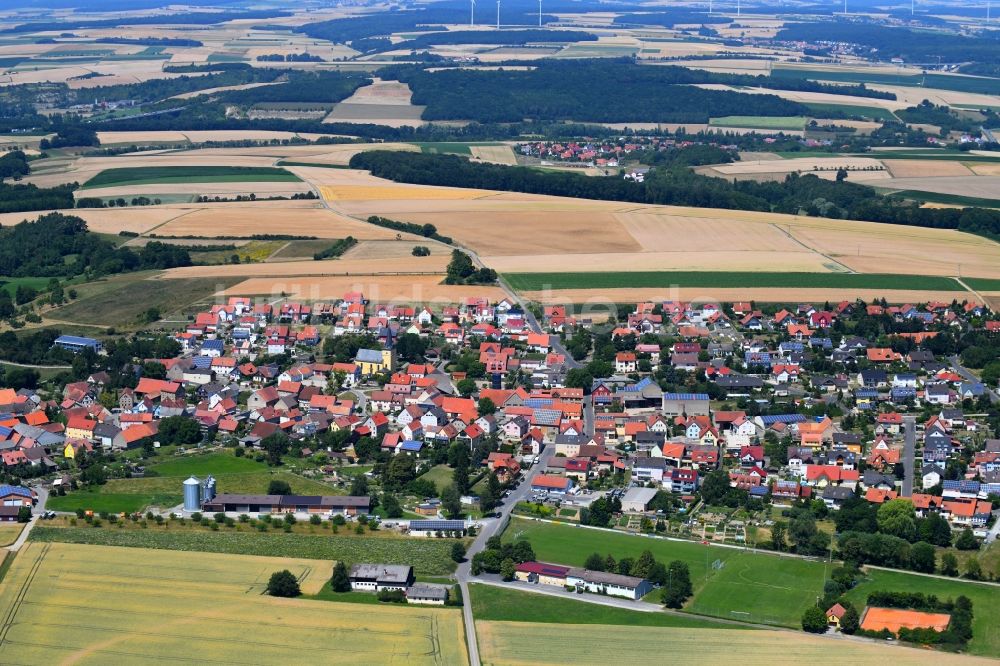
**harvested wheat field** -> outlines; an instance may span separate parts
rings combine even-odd
[[[411,126],[415,127],[425,124],[420,118],[425,107],[411,104],[411,93],[408,84],[397,81],[385,81],[375,77],[371,84],[357,89],[350,97],[335,105],[323,121],[330,123],[336,122],[355,123],[376,123],[396,127]]]
[[[210,141],[255,141],[286,140],[298,137],[311,140],[327,135],[305,133],[301,134],[285,131],[251,130],[224,130],[204,131],[197,130],[193,131],[138,131],[98,132],[98,138],[102,145],[130,144],[153,144],[166,143],[170,144],[199,143]],[[232,154],[253,155],[247,149],[233,149],[243,151]],[[285,146],[276,146],[275,149],[280,153]],[[198,152],[202,155],[211,154],[206,152]]]
[[[240,181],[236,182],[169,182],[89,188],[78,190],[75,194],[76,198],[93,197],[101,198],[143,196],[153,198],[157,195],[187,195],[193,197],[200,195],[233,198],[240,195],[245,196],[252,194],[258,197],[280,196],[289,197],[294,194],[307,192],[310,188],[302,182],[286,181]]]
[[[967,163],[966,165],[976,176],[1000,176],[1000,163]]]
[[[341,256],[342,260],[395,259],[405,259],[407,268],[420,269],[422,261],[427,257],[415,257],[412,253],[413,249],[418,246],[426,247],[430,252],[429,256],[450,255],[452,248],[431,239],[424,239],[417,241],[373,240],[361,241]]]
[[[681,270],[688,271],[705,270],[705,267],[725,267],[725,271],[754,271],[770,266],[793,272],[827,272],[837,265],[816,254],[799,248],[799,251],[786,252],[696,251],[614,253],[547,254],[537,255],[493,255],[482,257],[488,266],[502,273],[559,272],[579,272],[595,270],[620,272]]]
[[[260,594],[272,572],[287,568],[301,578],[304,591],[315,593],[329,578],[332,562],[325,561],[31,542],[19,551],[0,589],[0,605],[5,621],[0,649],[0,661],[9,664],[116,664],[187,661],[247,664],[266,663],[368,663],[467,664],[461,613],[450,609],[368,606],[359,614],[357,605],[304,599],[280,599]]]
[[[882,161],[894,178],[911,178],[957,176],[970,176],[974,174],[963,162],[947,160],[898,160],[886,159]]]
[[[481,161],[486,162],[504,165],[517,165],[516,157],[511,146],[504,145],[498,146],[481,146],[471,145],[469,148],[473,158]]]
[[[880,160],[863,157],[844,157],[811,157],[784,159],[779,161],[771,160],[743,160],[728,164],[713,165],[712,168],[719,173],[727,175],[781,172],[790,173],[794,172],[809,173],[820,172],[815,175],[828,171],[834,173],[841,168],[847,169],[852,172],[850,177],[855,178],[855,172],[864,170],[877,171],[885,168]]]
[[[834,640],[797,632],[762,630],[704,629],[585,625],[553,625],[538,623],[478,621],[476,629],[483,665],[602,666],[611,663],[648,663],[654,660],[653,655],[670,655],[670,661],[704,664],[714,664],[730,660],[738,650],[740,663],[761,665],[827,662],[834,653],[837,661],[858,666],[881,666],[888,662],[901,666],[922,666],[932,659],[934,663],[951,666],[996,663],[985,659],[934,652],[932,657],[924,650],[863,641]],[[595,641],[594,636],[608,637],[606,641]],[[780,658],[775,658],[776,650],[780,651]]]
[[[1000,198],[1000,176],[946,176],[915,178],[893,178],[880,182],[877,186],[899,190],[912,190],[991,199]]]
[[[64,214],[77,216],[85,220],[90,230],[99,233],[116,234],[122,231],[138,233],[144,233],[184,213],[184,211],[171,208],[149,206],[123,209],[116,208],[94,209],[85,208],[58,211]],[[10,226],[26,219],[33,220],[50,211],[25,212],[0,214],[0,226]]]
[[[329,201],[350,200],[348,201],[413,200],[456,200],[473,199],[492,194],[489,191],[446,187],[427,187],[391,184],[393,185],[323,185],[319,188],[323,198]]]
[[[350,236],[360,239],[395,239],[397,232],[358,221],[321,208],[299,208],[259,207],[257,203],[227,203],[218,207],[204,207],[200,204],[156,230],[158,236],[248,236],[264,234],[280,234],[326,238],[343,238]]]
[[[458,303],[469,297],[485,297],[492,301],[497,301],[505,297],[506,293],[498,287],[481,286],[443,285],[444,276],[442,272],[434,275],[308,276],[297,277],[289,275],[270,277],[250,278],[225,290],[225,295],[243,295],[250,296],[267,295],[277,298],[283,295],[294,299],[310,301],[336,299],[351,291],[362,291],[369,300],[381,303],[387,302],[434,306]]]
[[[876,107],[894,111],[908,107],[920,102],[908,103],[895,100],[887,100],[826,93],[742,87],[738,88],[723,84],[695,84],[699,87],[707,89],[736,91],[749,94],[756,94],[777,95],[786,100],[805,103],[816,103]],[[871,84],[872,88],[878,87]]]
[[[688,267],[692,261],[685,253],[700,253],[701,267],[722,269],[731,261],[745,270],[790,270],[948,275],[963,275],[1000,278],[1000,246],[984,238],[955,231],[747,211],[647,205],[514,193],[465,191],[478,197],[464,200],[422,198],[430,191],[446,189],[399,185],[347,170],[314,170],[334,173],[329,180],[350,178],[367,184],[340,190],[345,199],[330,201],[332,208],[358,218],[376,215],[418,224],[430,223],[461,245],[477,252],[486,264],[502,271],[535,272],[580,270],[582,260],[603,271],[605,261],[612,262],[610,270],[624,270],[631,261],[622,255],[633,255],[636,269]],[[676,253],[675,259],[663,254],[646,258],[643,253]],[[351,198],[373,193],[381,198]],[[984,177],[963,180],[986,181]],[[419,192],[419,197],[404,198]]]

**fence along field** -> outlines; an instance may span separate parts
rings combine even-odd
[[[260,594],[271,572],[287,568],[303,579],[305,593],[315,592],[328,581],[333,562],[155,551],[86,546],[32,543],[19,552],[0,589],[0,662],[8,664],[80,663],[85,664],[138,663],[164,660],[237,663],[348,663],[467,664],[461,616],[452,610],[409,607],[365,606],[363,617],[357,605],[302,599],[278,599]]]

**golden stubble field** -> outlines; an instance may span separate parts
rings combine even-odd
[[[589,625],[559,625],[535,623],[487,621],[475,622],[482,663],[488,666],[604,666],[608,664],[665,662],[674,663],[719,664],[738,656],[740,663],[754,665],[825,663],[832,660],[854,666],[882,666],[888,662],[898,666],[923,666],[931,661],[942,666],[988,664],[996,662],[985,659],[934,652],[932,656],[923,650],[864,641],[829,639],[798,632],[762,630],[667,628]]]
[[[121,664],[180,661],[244,664],[282,663],[289,664],[344,663],[466,664],[467,659],[461,613],[451,609],[359,605],[301,599],[278,599],[261,594],[271,573],[286,568],[301,578],[304,592],[315,593],[328,581],[333,562],[324,561],[61,544],[29,543],[17,556],[0,587],[0,607],[5,622],[0,630],[0,663],[29,665],[58,663]]]
[[[347,170],[326,170],[321,188],[333,208],[353,217],[379,215],[406,222],[434,224],[439,231],[479,254],[486,264],[502,272],[693,270],[829,271],[1000,277],[1000,246],[986,239],[955,231],[747,211],[644,205],[511,193],[486,192],[463,190],[399,185]]]

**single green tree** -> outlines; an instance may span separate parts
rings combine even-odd
[[[507,558],[502,561],[500,567],[500,574],[503,581],[511,581],[514,579],[516,572],[516,565],[512,558]]]
[[[840,632],[850,635],[855,633],[860,627],[860,616],[858,610],[848,602],[843,603],[845,611],[840,621]]]
[[[958,567],[958,561],[955,555],[949,552],[942,553],[940,564],[940,574],[947,576],[957,576],[959,572]]]
[[[605,571],[605,560],[600,554],[595,552],[588,556],[584,564],[584,568],[593,571]]]
[[[451,559],[457,563],[462,562],[465,558],[466,553],[466,549],[464,545],[461,541],[457,541],[452,545],[451,552]]]
[[[267,494],[272,495],[291,495],[292,491],[288,482],[280,479],[273,479],[269,482]]]
[[[296,577],[289,570],[282,570],[272,574],[266,588],[267,594],[278,597],[295,597],[301,594],[299,583]]]
[[[691,596],[693,589],[687,564],[678,560],[669,563],[667,567],[667,583],[662,587],[661,600],[667,607],[676,609],[681,608],[686,600]]]
[[[828,625],[825,611],[817,606],[810,606],[804,613],[801,620],[801,625],[804,631],[811,633],[822,634],[828,630]]]
[[[348,569],[343,561],[339,561],[334,565],[331,581],[331,587],[334,592],[342,593],[351,591],[351,585],[349,577]]]

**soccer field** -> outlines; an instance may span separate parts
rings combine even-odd
[[[507,539],[522,538],[529,540],[539,560],[581,567],[590,553],[610,554],[617,560],[627,557],[635,558],[648,548],[661,563],[680,560],[688,564],[695,595],[684,609],[693,613],[733,620],[798,628],[803,611],[822,595],[825,567],[824,562],[783,557],[773,554],[710,546],[695,542],[649,538],[604,530],[583,529],[549,523],[515,520],[507,530]]]
[[[31,543],[20,551],[0,587],[0,664],[47,664],[59,663],[116,664],[180,662],[248,664],[269,663],[297,664],[348,663],[464,664],[468,661],[460,612],[420,607],[360,605],[303,599],[278,599],[261,594],[271,573],[287,568],[300,578],[304,593],[317,592],[328,580],[333,563],[326,561],[144,550],[94,546]]]

